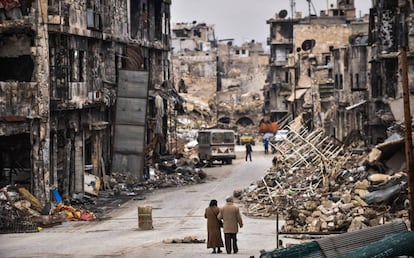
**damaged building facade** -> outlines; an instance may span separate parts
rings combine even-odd
[[[401,63],[399,56],[400,38],[404,35],[409,35],[412,5],[403,1],[374,1],[370,14],[356,19],[354,1],[337,1],[336,8],[332,5],[328,12],[322,11],[319,16],[311,16],[303,18],[299,14],[292,18],[287,18],[287,11],[283,10],[267,22],[270,26],[270,37],[268,41],[271,51],[268,83],[264,88],[264,114],[269,116],[273,121],[277,121],[287,114],[296,117],[300,116],[309,129],[323,128],[327,134],[346,144],[356,139],[363,141],[368,145],[380,143],[386,139],[390,128],[396,123],[401,124],[403,120],[403,105],[401,79]],[[407,18],[406,22],[401,19],[403,11]],[[412,68],[408,59],[409,75]],[[406,32],[401,31],[401,27],[407,27]],[[411,38],[408,36],[408,50]]]
[[[284,10],[280,11],[275,17],[267,21],[270,26],[270,37],[268,41],[271,52],[267,84],[264,88],[265,104],[263,113],[274,121],[278,121],[288,115],[295,117],[302,116],[309,129],[316,126],[324,126],[323,121],[330,111],[331,105],[335,98],[335,82],[333,72],[331,53],[333,49],[342,48],[348,45],[348,39],[353,33],[353,24],[362,22],[355,18],[355,8],[352,0],[346,5],[340,5],[338,1],[338,8],[331,7],[327,12],[322,10],[319,16],[313,15],[302,18],[302,13],[296,13],[294,17],[288,17],[288,12]]]
[[[166,143],[162,136],[167,134],[168,107],[175,90],[171,90],[170,39],[170,0],[76,1],[53,0],[23,1],[0,1],[0,123],[0,173],[2,186],[9,184],[21,184],[27,187],[33,195],[45,203],[50,199],[50,190],[57,189],[65,199],[77,193],[84,193],[87,183],[99,189],[99,183],[105,184],[105,177],[113,172],[127,173],[144,179],[146,167],[156,152],[166,151]],[[95,179],[88,182],[87,175],[91,175]],[[147,151],[153,153],[148,159]]]
[[[194,23],[178,23],[173,25],[172,34],[174,79],[176,77],[176,84],[183,97],[187,99],[185,119],[190,118],[189,123],[177,125],[186,128],[226,127],[235,129],[240,133],[245,131],[257,132],[257,127],[261,119],[260,115],[262,107],[261,89],[265,79],[268,59],[261,44],[254,41],[246,42],[238,46],[234,44],[234,38],[216,38],[213,25],[193,22]]]

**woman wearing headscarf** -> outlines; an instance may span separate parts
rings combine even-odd
[[[219,248],[224,246],[221,233],[220,221],[217,219],[217,215],[220,213],[220,209],[217,205],[217,200],[211,200],[209,205],[210,206],[205,209],[205,215],[204,215],[207,220],[207,248],[213,248],[213,252],[211,253],[222,253],[221,249]],[[217,252],[216,250],[217,247]]]

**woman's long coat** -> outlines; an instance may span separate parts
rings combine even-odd
[[[221,233],[221,229],[217,217],[220,211],[219,207],[215,206],[212,207],[209,207],[205,209],[205,215],[204,215],[207,220],[207,236],[208,234],[207,243],[207,248],[211,248],[224,247]]]

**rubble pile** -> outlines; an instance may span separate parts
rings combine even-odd
[[[183,238],[176,238],[163,240],[163,243],[167,244],[184,243],[205,243],[206,240],[204,239],[200,239],[195,236],[187,236]]]
[[[23,211],[16,207],[12,205],[7,204],[3,204],[3,201],[1,201],[0,210],[0,233],[21,233],[38,232],[37,225],[29,219],[27,219],[28,215]],[[22,203],[17,203],[17,206],[21,205],[27,205]],[[5,198],[4,193],[2,193],[2,198]]]
[[[149,169],[149,177],[147,180],[143,181],[133,175],[129,175],[114,173],[111,179],[114,191],[119,194],[133,195],[129,192],[140,193],[143,191],[169,187],[179,186],[193,184],[203,183],[206,176],[205,172],[201,168],[197,168],[192,162],[191,160],[170,158],[172,159],[162,161],[154,167]]]
[[[276,145],[277,153],[273,161],[273,167],[269,169],[267,175],[257,182],[251,185],[240,194],[240,199],[247,206],[247,215],[269,217],[278,213],[286,222],[282,229],[283,232],[292,233],[327,232],[349,232],[380,224],[397,219],[402,219],[408,224],[407,175],[402,170],[404,155],[396,150],[405,148],[402,139],[392,140],[378,145],[369,152],[345,150],[332,144],[324,137],[322,132],[313,132],[309,134],[303,131],[299,133],[291,129],[287,140]]]
[[[95,219],[94,213],[68,205],[65,205],[60,202],[49,203],[43,206],[38,199],[31,194],[24,186],[18,185],[10,185],[0,189],[0,233],[20,233],[37,232],[41,230],[41,228],[53,226],[69,220],[90,220]]]
[[[206,175],[201,168],[197,168],[193,160],[182,157],[170,156],[161,157],[160,162],[154,167],[150,169],[147,180],[143,180],[132,175],[115,173],[105,178],[107,189],[98,189],[98,195],[91,195],[86,192],[75,194],[63,200],[56,188],[52,191],[54,199],[51,202],[44,205],[23,186],[19,185],[9,185],[0,189],[0,233],[20,233],[37,232],[44,227],[50,227],[66,221],[87,221],[96,219],[105,214],[111,208],[116,207],[132,198],[142,197],[145,192],[158,188],[163,188],[202,183],[206,179]]]

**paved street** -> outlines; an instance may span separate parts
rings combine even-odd
[[[146,196],[145,200],[137,201],[129,201],[108,215],[112,218],[104,221],[82,222],[66,222],[61,225],[45,229],[38,233],[0,235],[0,257],[149,257],[200,257],[218,257],[229,256],[226,254],[211,254],[211,249],[207,249],[205,243],[180,244],[167,244],[162,241],[174,238],[182,239],[187,236],[195,236],[199,239],[206,239],[206,221],[203,216],[204,211],[211,199],[217,199],[220,206],[224,204],[225,197],[232,194],[233,190],[245,188],[265,174],[267,169],[271,164],[272,155],[264,156],[262,145],[254,146],[253,162],[245,162],[243,152],[238,152],[237,158],[232,164],[204,169],[210,179],[204,184],[158,190]],[[243,215],[245,225],[238,234],[239,252],[233,257],[259,257],[261,249],[270,250],[276,247],[275,228],[275,221],[270,219],[251,218]],[[137,206],[150,206],[154,209],[152,213],[154,230],[138,230]],[[238,151],[243,150],[243,146],[238,146]]]

